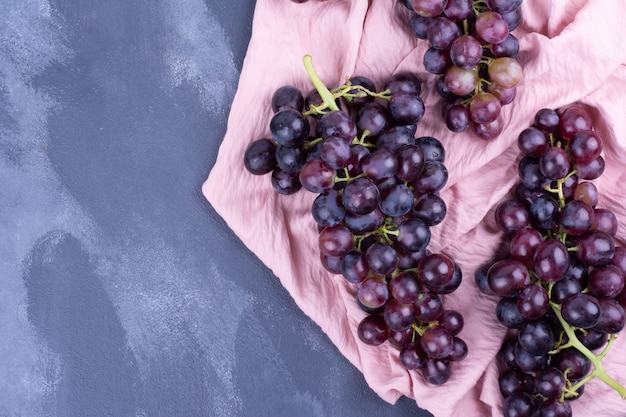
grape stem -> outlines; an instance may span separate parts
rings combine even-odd
[[[311,81],[323,100],[323,104],[327,106],[331,111],[338,111],[339,109],[335,101],[335,97],[328,89],[319,77],[314,68],[312,64],[312,56],[306,54],[303,59],[304,66],[309,77]]]
[[[592,379],[597,377],[619,393],[622,399],[626,399],[626,388],[605,372],[602,362],[602,359],[608,351],[615,338],[611,338],[602,353],[596,355],[580,342],[573,329],[563,318],[559,306],[555,303],[551,303],[552,308],[561,324],[569,339],[568,345],[578,350],[590,360],[594,368],[592,372],[572,386],[568,391],[575,392],[586,383]]]

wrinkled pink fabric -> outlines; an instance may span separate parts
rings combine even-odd
[[[519,38],[525,77],[513,104],[504,107],[505,129],[498,139],[487,142],[468,134],[450,133],[441,122],[433,75],[426,73],[421,62],[427,43],[413,37],[407,24],[408,12],[395,0],[338,0],[298,4],[285,0],[257,0],[252,35],[218,159],[203,187],[203,194],[243,242],[274,272],[305,314],[315,321],[341,351],[363,374],[369,386],[385,400],[392,403],[404,394],[438,417],[455,416],[501,416],[501,403],[494,357],[506,330],[495,320],[495,299],[480,295],[473,281],[474,270],[492,256],[501,238],[493,223],[493,208],[506,197],[517,180],[518,151],[516,142],[519,132],[532,124],[535,112],[543,107],[557,108],[576,102],[589,106],[597,130],[603,137],[606,172],[595,182],[600,191],[600,206],[612,210],[620,221],[618,237],[622,245],[626,236],[626,113],[626,49],[625,1],[614,0],[524,0],[523,7],[524,23],[513,33]],[[391,73],[407,70],[417,73],[424,82],[422,95],[428,111],[418,126],[417,136],[431,135],[440,139],[446,147],[449,180],[441,195],[448,204],[448,214],[443,223],[432,228],[431,250],[450,254],[461,267],[465,278],[457,292],[445,297],[445,305],[463,312],[466,324],[461,336],[471,349],[467,360],[454,365],[452,378],[443,386],[433,386],[399,364],[397,351],[387,343],[379,347],[366,346],[357,339],[356,328],[364,314],[354,302],[354,288],[341,277],[325,271],[319,260],[316,226],[309,210],[315,195],[304,190],[289,197],[274,193],[268,176],[252,176],[245,171],[241,158],[248,143],[260,137],[269,137],[270,101],[272,93],[281,85],[292,84],[306,92],[313,88],[302,66],[302,56],[312,54],[314,66],[327,86],[336,86],[352,75],[368,76],[380,86]],[[625,417],[626,401],[597,378],[587,385],[584,397],[571,403],[576,416]],[[604,362],[610,374],[626,385],[626,337],[619,337]]]

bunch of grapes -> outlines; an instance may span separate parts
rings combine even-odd
[[[523,75],[523,69],[517,58],[520,43],[511,32],[521,23],[520,0],[401,0],[412,13],[409,23],[415,36],[428,41],[430,47],[423,56],[425,70],[438,76],[435,89],[443,100],[442,115],[449,130],[460,133],[469,129],[482,139],[491,139],[497,137],[504,127],[500,108],[513,102]]]
[[[313,69],[310,57],[305,56],[305,66],[315,88],[304,97],[298,89],[288,86],[280,87],[272,97],[273,116],[270,122],[271,138],[258,139],[250,144],[244,156],[244,164],[251,173],[261,175],[271,172],[272,185],[277,193],[290,194],[302,188],[317,194],[311,208],[312,216],[318,226],[321,262],[326,269],[343,277],[355,291],[356,302],[366,314],[358,326],[358,336],[363,343],[376,346],[388,341],[399,350],[399,360],[407,369],[420,371],[426,380],[433,384],[443,384],[451,375],[451,362],[464,360],[468,352],[467,344],[458,336],[463,327],[463,317],[458,311],[444,308],[441,295],[453,292],[461,284],[462,276],[459,266],[446,254],[429,252],[430,227],[438,224],[445,218],[447,207],[439,192],[447,182],[448,172],[444,164],[445,152],[442,142],[432,137],[415,137],[417,124],[424,114],[424,105],[420,96],[422,83],[414,74],[402,73],[391,76],[379,93],[371,79],[356,75],[331,91],[326,88]]]
[[[626,263],[626,248],[617,246],[614,239],[618,223],[614,213],[598,206],[598,190],[592,181],[603,174],[605,163],[601,155],[603,144],[601,137],[593,130],[592,119],[584,107],[574,105],[559,113],[551,109],[542,109],[536,113],[534,125],[520,132],[518,143],[522,156],[518,166],[520,180],[512,198],[501,203],[494,212],[496,222],[507,238],[506,253],[502,258],[480,269],[476,275],[476,282],[483,292],[501,297],[496,308],[497,319],[510,330],[498,355],[500,367],[499,387],[504,397],[504,416],[572,416],[569,401],[580,397],[587,382],[594,378],[600,378],[626,398],[626,389],[606,373],[601,362],[625,323],[626,292],[625,285]]]

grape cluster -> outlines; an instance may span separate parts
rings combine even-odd
[[[322,265],[330,272],[342,275],[355,292],[356,303],[366,313],[356,332],[363,343],[376,346],[388,341],[399,350],[399,360],[408,370],[418,370],[431,384],[443,384],[451,375],[451,362],[460,361],[468,355],[467,344],[458,336],[464,324],[462,315],[453,309],[445,309],[441,295],[453,292],[462,282],[461,268],[444,253],[433,253],[427,248],[431,236],[430,227],[438,224],[445,218],[447,207],[439,192],[447,182],[448,172],[444,164],[445,150],[441,142],[433,137],[415,137],[417,126],[425,111],[421,96],[421,81],[412,73],[398,73],[387,79],[382,90],[377,93],[375,84],[367,77],[355,76],[332,90],[327,89],[316,74],[307,55],[304,64],[315,88],[305,96],[292,86],[281,87],[273,94],[272,107],[275,112],[270,122],[271,138],[262,138],[251,143],[245,152],[244,164],[251,173],[261,175],[271,172],[272,185],[277,193],[290,194],[302,188],[317,194],[310,210],[319,230],[319,248]]]
[[[493,139],[501,133],[503,126],[501,107],[513,102],[523,75],[523,69],[517,58],[519,47],[518,39],[511,33],[522,21],[520,9],[522,0],[401,0],[411,12],[410,26],[416,37],[427,40],[430,46],[423,56],[424,68],[430,73],[437,75],[436,90],[443,99],[441,113],[449,130],[456,132],[471,130],[482,139]]]
[[[505,399],[503,405],[504,416],[572,416],[569,401],[580,397],[587,382],[594,378],[600,378],[626,398],[626,389],[604,371],[602,360],[625,323],[626,292],[625,285],[626,263],[626,248],[617,246],[614,239],[618,223],[614,213],[598,206],[598,190],[592,181],[603,174],[605,163],[602,155],[603,141],[593,128],[591,116],[583,106],[573,105],[559,112],[547,108],[536,112],[534,125],[520,132],[518,143],[522,156],[518,166],[519,181],[515,188],[513,197],[499,204],[495,212],[495,221],[506,237],[506,253],[501,258],[479,269],[475,276],[477,284],[483,292],[501,297],[496,308],[497,319],[509,329],[498,355],[500,367],[499,387]]]

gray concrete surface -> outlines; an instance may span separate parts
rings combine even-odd
[[[318,327],[303,314],[267,268],[243,246],[204,199],[199,190],[215,160],[249,37],[255,1],[209,0],[1,0],[0,9],[0,416],[48,416],[71,417],[104,416],[427,416],[405,397],[394,406],[386,404],[368,388],[359,372],[343,358]]]

